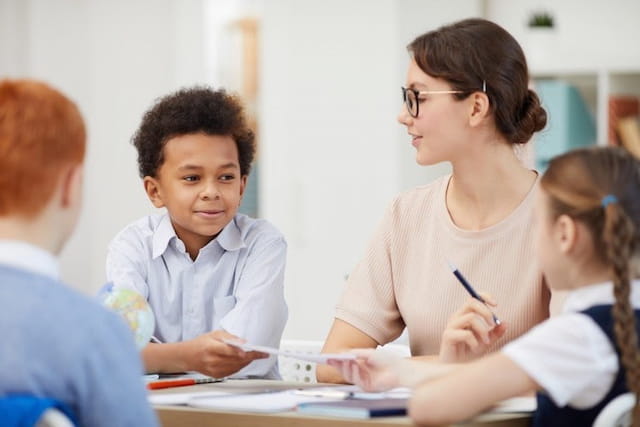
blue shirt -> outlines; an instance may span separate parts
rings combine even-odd
[[[71,409],[81,426],[156,426],[158,421],[149,405],[141,376],[143,368],[130,331],[123,320],[94,301],[62,285],[57,279],[57,264],[52,256],[43,250],[21,242],[0,241],[0,324],[2,332],[2,349],[0,353],[0,396],[18,394],[52,398],[62,402]],[[27,268],[24,261],[30,261]]]
[[[155,336],[163,342],[177,342],[192,339],[207,332],[222,329],[255,344],[278,347],[287,318],[287,308],[284,298],[284,272],[286,257],[286,243],[281,233],[266,221],[239,214],[223,229],[217,237],[200,250],[195,260],[191,259],[182,241],[178,238],[167,213],[145,217],[129,225],[114,238],[109,247],[106,266],[107,278],[114,286],[136,290],[148,300],[156,318]],[[237,377],[252,376],[279,378],[275,355],[267,359],[255,360],[233,376]]]

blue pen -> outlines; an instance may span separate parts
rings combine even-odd
[[[464,287],[471,296],[486,305],[485,301],[472,287],[465,278],[455,266],[449,261],[447,261],[450,268],[455,276]],[[501,322],[493,312],[492,314],[493,320],[496,325],[500,325]]]

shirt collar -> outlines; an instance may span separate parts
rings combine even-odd
[[[59,265],[56,257],[49,252],[37,246],[23,241],[13,240],[0,240],[0,264],[35,273],[57,280],[60,278]]]
[[[152,248],[152,258],[154,259],[160,257],[166,250],[172,238],[177,238],[175,231],[171,223],[169,215],[165,213],[162,217],[153,235]]]
[[[240,230],[234,218],[233,220],[229,222],[215,239],[224,250],[229,251],[234,251],[246,247],[244,239]]]
[[[160,221],[153,236],[153,241],[152,256],[154,259],[161,256],[166,250],[170,242],[174,238],[178,238],[171,223],[169,215],[164,215]],[[246,245],[240,229],[238,228],[235,218],[227,224],[214,240],[226,251],[234,251],[246,247]]]
[[[563,313],[570,312],[579,312],[596,305],[611,305],[616,301],[613,292],[613,284],[611,281],[602,283],[590,285],[573,290],[569,292],[565,300],[562,311]],[[633,308],[640,308],[640,280],[633,280],[631,283],[631,294],[630,299]]]

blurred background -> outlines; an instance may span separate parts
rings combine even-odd
[[[88,124],[89,142],[85,176],[85,205],[77,231],[62,255],[63,279],[89,295],[103,285],[106,248],[112,237],[129,222],[154,211],[143,192],[130,139],[144,112],[157,98],[184,86],[206,84],[240,93],[258,134],[259,152],[243,211],[270,220],[287,236],[289,251],[285,286],[290,315],[284,339],[324,339],[333,318],[333,311],[346,277],[360,257],[387,204],[399,191],[429,182],[448,171],[448,166],[418,167],[405,129],[395,121],[401,106],[400,86],[404,84],[408,55],[405,47],[415,36],[464,17],[486,17],[502,25],[518,39],[527,54],[532,75],[532,86],[538,88],[551,115],[549,126],[536,141],[526,160],[542,169],[548,157],[578,144],[622,144],[633,150],[634,139],[619,131],[618,120],[637,128],[638,100],[640,93],[640,2],[636,0],[546,0],[261,0],[0,0],[0,77],[30,77],[45,80],[67,93],[78,103]]]

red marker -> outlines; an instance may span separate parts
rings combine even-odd
[[[198,384],[220,382],[220,379],[212,378],[200,378],[198,379],[189,378],[185,379],[179,379],[154,381],[147,384],[147,388],[152,390],[175,387],[195,385]]]

